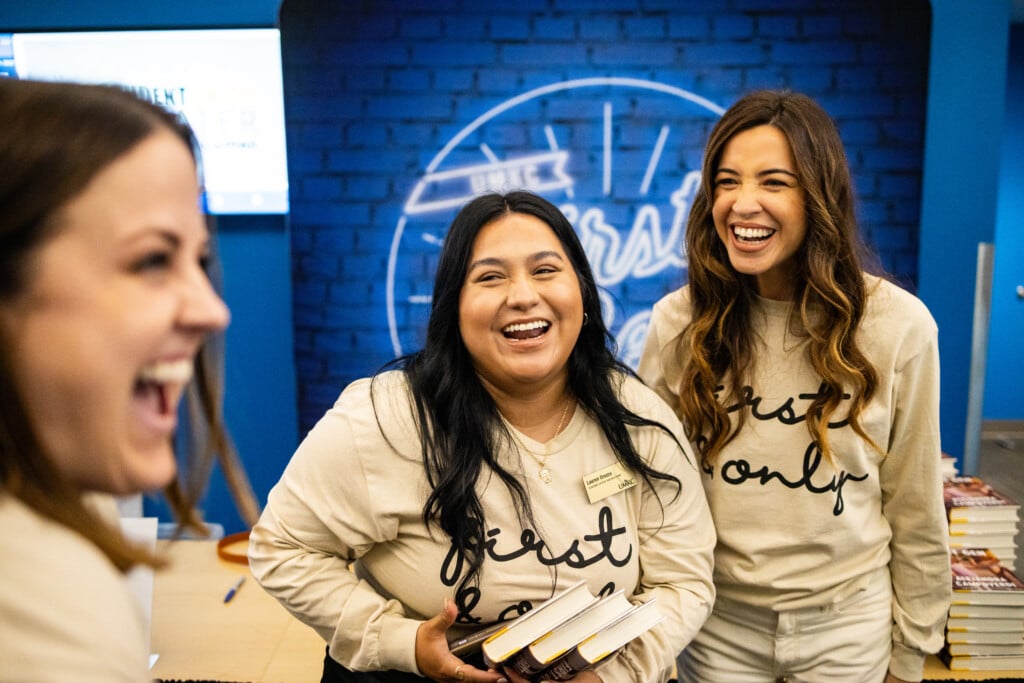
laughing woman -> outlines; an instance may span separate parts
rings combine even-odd
[[[199,203],[199,184],[191,134],[173,115],[116,88],[0,79],[0,249],[0,586],[0,676],[3,680],[136,682],[150,680],[143,618],[123,574],[134,564],[159,565],[159,560],[120,536],[113,496],[166,488],[181,520],[196,522],[184,491],[203,489],[199,486],[178,486],[172,440],[179,402],[196,368],[199,407],[222,454],[226,443],[208,377],[204,339],[228,325],[228,310],[213,289],[204,268],[210,252],[210,236]],[[229,480],[237,475],[229,461],[225,463]]]
[[[711,555],[715,539],[699,477],[679,423],[666,404],[613,358],[591,269],[574,230],[557,208],[534,194],[482,195],[459,211],[445,238],[437,271],[425,346],[392,369],[349,385],[296,451],[251,537],[250,565],[264,587],[329,643],[323,681],[522,681],[511,672],[485,670],[478,660],[463,660],[450,652],[445,639],[512,618],[580,579],[596,594],[622,590],[632,602],[656,599],[667,620],[575,681],[656,683],[667,680],[675,655],[703,624],[712,604]],[[620,488],[588,491],[583,479],[603,471],[619,477]]]
[[[711,133],[704,160],[703,179],[686,227],[689,284],[656,303],[638,373],[677,411],[698,450],[717,531],[715,582],[719,598],[705,627],[679,660],[681,682],[770,683],[777,680],[876,683],[921,680],[924,655],[941,647],[950,593],[949,560],[940,474],[937,329],[922,302],[891,283],[862,271],[850,175],[838,131],[823,109],[806,96],[785,92],[757,92],[740,99],[724,114]]]

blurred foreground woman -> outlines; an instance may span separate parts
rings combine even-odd
[[[189,390],[210,443],[197,457],[200,473],[210,471],[204,462],[218,452],[234,489],[243,478],[232,460],[219,419],[219,388],[206,376],[211,359],[201,352],[205,339],[228,325],[229,311],[212,287],[206,271],[211,239],[202,210],[193,135],[174,115],[116,88],[0,79],[0,207],[0,466],[0,678],[7,680],[148,681],[148,648],[142,616],[123,575],[135,564],[160,565],[159,559],[127,542],[119,532],[113,497],[164,488],[182,523],[197,524],[187,492],[203,490],[193,482],[178,484],[173,440],[181,397]]]

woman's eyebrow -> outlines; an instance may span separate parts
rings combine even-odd
[[[770,168],[759,171],[755,174],[759,177],[775,174],[784,174],[796,178],[796,173],[790,170],[783,168]],[[716,171],[716,175],[719,173],[725,173],[733,175],[740,175],[739,171],[726,167],[721,167]]]
[[[507,260],[499,257],[484,257],[470,263],[467,270],[470,271],[477,267],[492,266],[507,266]],[[547,258],[554,258],[564,262],[563,256],[559,252],[552,250],[545,250],[529,255],[526,259],[531,262],[535,262],[543,260]]]

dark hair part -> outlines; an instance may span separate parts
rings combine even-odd
[[[686,239],[692,319],[679,341],[679,354],[690,359],[684,369],[679,407],[688,434],[696,443],[706,466],[738,432],[747,414],[742,411],[733,430],[725,406],[738,402],[744,379],[753,361],[749,352],[753,345],[750,319],[756,291],[751,277],[736,272],[715,229],[713,218],[714,180],[724,148],[736,134],[765,124],[775,127],[787,137],[795,162],[798,181],[805,194],[807,228],[805,240],[795,256],[798,266],[791,329],[809,339],[808,356],[822,383],[808,410],[806,423],[810,434],[827,458],[831,458],[827,424],[843,399],[844,387],[853,394],[848,420],[855,432],[872,444],[858,418],[878,386],[877,374],[857,343],[855,333],[864,313],[867,297],[863,263],[872,261],[873,270],[878,270],[861,239],[855,217],[853,187],[845,152],[836,126],[826,112],[808,96],[786,91],[754,91],[739,100],[727,110],[712,130],[703,161],[702,180],[687,222]],[[716,389],[727,375],[731,384],[721,397],[716,397]]]
[[[158,130],[167,130],[178,136],[198,161],[198,146],[190,128],[174,114],[117,87],[0,78],[0,157],[6,168],[0,179],[0,299],[9,302],[27,286],[35,253],[59,230],[62,208],[81,193],[95,176]],[[0,328],[0,486],[40,514],[74,530],[96,545],[122,571],[139,562],[155,566],[161,562],[147,551],[128,543],[117,529],[110,527],[82,502],[81,491],[57,470],[44,450],[13,378],[15,360],[6,332]],[[203,452],[193,457],[197,463],[211,462],[216,453],[243,517],[253,524],[258,513],[254,496],[221,421],[221,396],[215,351],[206,343],[197,360],[196,377],[187,394],[191,396],[190,412],[201,419],[206,437]],[[204,531],[194,506],[206,486],[194,476],[183,481],[174,480],[165,492],[180,524]],[[195,468],[205,478],[209,466]]]
[[[533,193],[518,191],[505,194],[486,194],[471,200],[456,216],[445,237],[435,277],[432,306],[424,349],[396,361],[409,377],[422,437],[422,456],[431,491],[423,510],[425,524],[437,523],[469,564],[459,583],[459,591],[475,583],[482,566],[486,536],[485,511],[474,488],[486,464],[509,489],[521,520],[533,520],[527,492],[515,475],[501,467],[496,456],[500,444],[514,444],[494,401],[481,383],[459,331],[459,302],[475,239],[483,227],[509,214],[526,214],[540,219],[552,229],[565,251],[580,282],[585,323],[567,362],[568,385],[579,405],[599,423],[620,462],[639,473],[653,489],[653,479],[673,482],[678,496],[682,484],[673,476],[650,468],[638,453],[626,427],[655,427],[672,434],[664,425],[637,415],[622,404],[616,391],[624,375],[635,375],[614,356],[614,342],[603,321],[597,285],[580,240],[568,220],[556,206]]]

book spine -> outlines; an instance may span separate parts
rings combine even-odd
[[[522,649],[503,663],[504,668],[513,670],[520,675],[526,678],[530,678],[535,674],[539,673],[545,668],[545,664],[534,657],[529,647]]]
[[[589,661],[584,657],[574,648],[565,655],[560,658],[544,670],[540,679],[547,681],[566,681],[575,677],[578,673],[591,667],[593,663]]]

